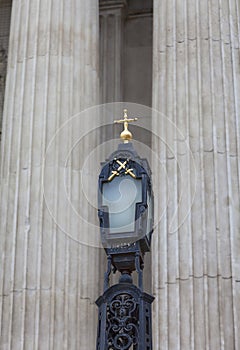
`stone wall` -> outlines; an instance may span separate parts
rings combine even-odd
[[[8,68],[4,106],[1,168],[0,223],[0,254],[1,258],[0,287],[0,349],[35,349],[86,349],[93,348],[97,326],[95,300],[101,292],[94,288],[98,279],[98,250],[79,244],[78,239],[88,237],[89,233],[84,226],[69,218],[69,211],[59,197],[62,189],[61,176],[64,169],[69,176],[68,187],[71,200],[78,199],[77,205],[86,219],[90,214],[78,191],[79,185],[73,184],[74,174],[79,173],[80,155],[71,157],[71,168],[64,165],[64,152],[69,149],[73,137],[78,137],[82,130],[80,120],[75,127],[69,126],[61,139],[56,137],[52,157],[46,158],[48,146],[62,124],[66,123],[75,115],[86,108],[98,103],[98,3],[94,0],[85,1],[61,0],[13,0],[9,47]],[[55,219],[50,210],[46,198],[46,194],[57,212]],[[89,154],[89,144],[83,143],[80,151],[82,155]],[[59,219],[68,229],[67,233],[59,226]],[[69,236],[69,232],[76,232],[76,240]],[[95,134],[91,144],[99,142]]]
[[[155,181],[156,215],[163,214],[153,241],[153,283],[156,299],[154,303],[154,348],[163,350],[194,349],[211,349],[234,350],[240,347],[239,329],[240,325],[240,210],[240,132],[239,115],[240,99],[239,2],[234,0],[166,1],[155,0],[154,4],[153,87],[153,107],[163,114],[153,114],[153,131],[158,130],[159,137],[153,137],[153,151],[160,154],[161,164],[154,164]]]

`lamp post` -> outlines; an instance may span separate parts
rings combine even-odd
[[[152,336],[151,307],[154,297],[143,291],[143,277],[144,257],[145,253],[150,251],[151,237],[153,230],[153,196],[151,180],[151,172],[147,159],[141,159],[135,151],[131,142],[132,135],[128,128],[128,124],[137,120],[137,118],[128,118],[126,109],[124,112],[124,118],[114,122],[123,123],[124,129],[120,136],[123,141],[104,163],[99,176],[98,192],[98,211],[102,244],[108,257],[108,264],[104,282],[104,293],[96,301],[99,311],[98,332],[96,350],[152,350]],[[112,271],[121,273],[118,284],[109,287],[109,278]],[[138,286],[133,284],[132,274],[135,270],[138,275]]]

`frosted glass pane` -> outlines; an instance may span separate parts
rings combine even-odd
[[[122,176],[116,177],[110,182],[105,183],[103,186],[103,195],[102,204],[108,206],[109,215],[110,233],[129,232],[134,231],[135,219],[136,203],[142,201],[142,193],[141,180],[137,180],[127,175],[128,176]]]

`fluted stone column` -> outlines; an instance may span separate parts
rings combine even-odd
[[[240,102],[239,29],[240,13],[239,2],[234,0],[160,1],[154,0],[153,89],[153,107],[169,118],[169,121],[153,112],[153,131],[157,131],[160,138],[153,137],[153,151],[159,152],[162,164],[154,164],[156,209],[155,216],[164,213],[153,239],[153,290],[156,298],[154,304],[154,349],[170,350],[209,349],[234,350],[240,347],[240,218],[239,202],[240,198],[240,133],[239,112]]]
[[[79,164],[89,151],[89,140],[83,144],[79,154],[71,159],[70,165],[65,166],[62,154],[71,144],[71,137],[78,134],[82,129],[81,123],[77,129],[69,128],[66,132],[66,137],[57,139],[53,153],[55,157],[45,159],[48,146],[61,125],[82,110],[98,103],[98,1],[50,0],[13,0],[7,80],[3,123],[1,176],[0,237],[1,264],[0,285],[0,348],[4,350],[35,349],[77,349],[86,350],[94,348],[97,318],[97,313],[94,302],[99,293],[97,282],[98,268],[96,270],[97,250],[80,244],[64,233],[58,223],[58,218],[65,222],[70,232],[78,232],[79,237],[88,234],[84,228],[70,221],[68,212],[58,196],[61,190],[59,179],[63,166],[70,175],[79,170]],[[79,198],[79,184],[73,183],[74,175],[68,177],[69,194],[87,218],[90,214],[86,211],[83,198]],[[51,216],[44,198],[44,190],[51,199],[57,214],[55,219]],[[92,124],[90,118],[86,123]],[[97,142],[96,134],[93,143]]]
[[[123,71],[122,72],[123,64],[123,49],[124,41],[123,43],[124,29],[124,20],[126,8],[126,0],[102,0],[99,2],[100,6],[100,69],[101,103],[113,102],[117,102],[122,100],[123,93],[122,89]]]

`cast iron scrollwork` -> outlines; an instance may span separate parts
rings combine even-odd
[[[127,293],[116,295],[114,298],[109,304],[107,308],[107,315],[108,343],[108,350],[128,350],[131,346],[135,346],[138,342],[139,335],[138,333],[139,323],[138,319],[139,311],[139,305],[136,301],[133,296]]]

